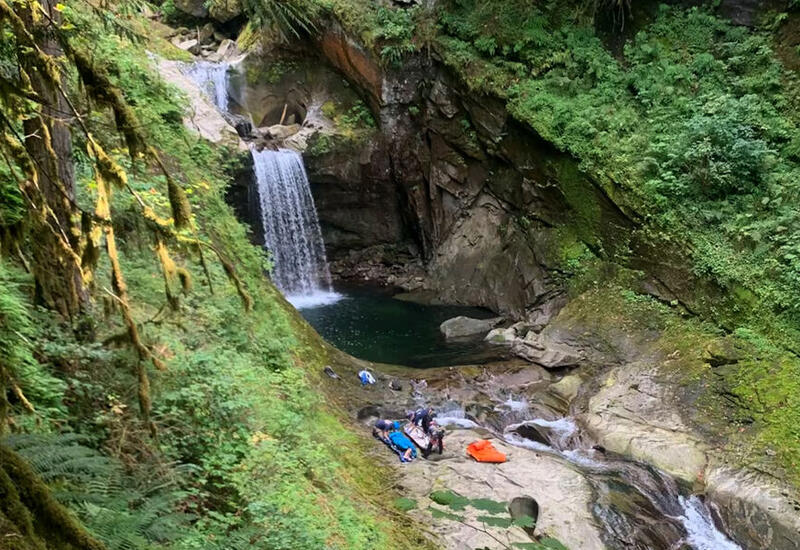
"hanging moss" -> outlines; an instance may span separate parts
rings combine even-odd
[[[74,62],[80,76],[89,94],[95,101],[110,106],[114,114],[115,122],[119,131],[124,136],[131,158],[136,158],[144,154],[147,149],[146,140],[140,129],[141,127],[133,110],[124,98],[121,92],[113,83],[102,68],[94,66],[87,52],[73,47],[66,41],[62,41],[66,53]]]
[[[2,145],[5,150],[9,152],[11,157],[27,177],[35,178],[37,173],[34,165],[23,145],[16,139],[6,132],[3,132],[0,136],[0,140],[2,140]]]
[[[164,280],[165,292],[168,303],[173,310],[177,310],[179,306],[178,298],[172,293],[172,286],[173,282],[177,276],[177,266],[170,256],[167,249],[159,235],[156,235],[156,243],[155,250],[161,266]]]
[[[5,434],[9,408],[9,404],[7,398],[8,376],[5,368],[0,364],[0,436]]]
[[[53,57],[45,53],[41,50],[30,32],[26,24],[9,5],[5,0],[0,0],[0,21],[8,21],[11,25],[14,31],[16,38],[27,47],[25,54],[37,68],[44,77],[50,80],[53,84],[60,82],[60,74],[57,62]],[[28,4],[26,7],[35,18],[39,14],[34,5]]]
[[[192,282],[191,275],[187,269],[183,268],[177,268],[177,274],[181,284],[182,290],[184,294],[188,294],[192,288]]]
[[[167,178],[168,186],[168,195],[176,228],[181,229],[191,227],[191,207],[184,190],[170,177]]]
[[[107,180],[111,182],[118,188],[123,189],[127,184],[127,175],[120,165],[108,156],[99,144],[95,140],[90,137],[87,143],[87,149],[90,155],[95,158],[97,168]]]
[[[100,255],[100,248],[95,240],[91,238],[92,230],[94,226],[94,222],[89,214],[84,212],[81,217],[81,232],[84,238],[82,243],[81,262],[84,274],[84,282],[87,284],[91,282],[92,274],[97,265]]]
[[[236,273],[234,266],[229,262],[221,258],[220,259],[227,276],[235,286],[244,306],[246,311],[250,311],[252,307],[252,298],[246,291],[241,280]]]
[[[149,375],[148,377],[146,362],[139,360],[137,364],[138,392],[137,392],[142,419],[147,426],[153,439],[157,437],[157,432],[155,424],[151,419],[152,399],[151,401]]]

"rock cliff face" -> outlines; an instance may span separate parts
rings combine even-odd
[[[723,299],[719,290],[691,275],[683,250],[642,230],[635,212],[616,196],[612,182],[595,181],[579,170],[577,162],[510,117],[499,99],[466,94],[459,80],[434,60],[421,55],[408,59],[401,69],[383,69],[365,50],[335,26],[322,35],[319,48],[325,60],[340,71],[372,107],[379,122],[379,134],[360,149],[305,154],[330,256],[335,262],[357,262],[365,256],[356,252],[378,245],[399,245],[426,265],[424,279],[396,277],[388,280],[446,302],[483,306],[512,317],[545,324],[566,302],[566,284],[575,266],[570,264],[572,255],[586,253],[646,274],[638,283],[642,290],[666,301],[677,301],[690,310],[704,310],[711,302]],[[379,259],[385,264],[408,259],[406,254]]]

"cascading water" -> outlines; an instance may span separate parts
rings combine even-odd
[[[213,63],[206,61],[199,61],[185,65],[184,74],[194,81],[221,112],[226,113],[228,109],[228,71],[230,67],[228,63]]]
[[[329,303],[338,299],[339,295],[331,291],[331,277],[327,264],[320,226],[302,159],[298,153],[288,150],[270,151],[251,148],[265,240],[265,245],[271,253],[274,266],[273,279],[276,285],[297,308]],[[229,64],[199,61],[185,65],[184,73],[196,83],[222,113],[227,113],[229,104],[228,87]]]
[[[436,421],[440,426],[456,426],[468,429],[478,427],[477,423],[467,417],[465,410],[458,403],[450,402],[443,405],[437,408]]]
[[[640,549],[689,547],[698,550],[741,550],[740,546],[734,542],[716,526],[708,506],[697,496],[683,494],[674,480],[652,466],[574,446],[578,439],[578,427],[570,417],[553,420],[535,419],[507,426],[503,435],[507,443],[539,452],[547,452],[560,456],[581,469],[595,488],[599,497],[593,510],[604,524],[613,547]],[[519,434],[519,427],[526,425],[539,426],[547,431],[547,444],[531,440]],[[616,495],[620,487],[627,488],[622,491],[624,506]],[[661,525],[657,530],[653,525]]]
[[[293,151],[283,149],[276,151],[251,149],[260,202],[265,245],[271,251],[274,266],[273,279],[278,287],[297,308],[333,301],[339,296],[331,291],[331,277],[327,264],[321,231],[313,199],[301,156]]]

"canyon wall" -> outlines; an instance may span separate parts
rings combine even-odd
[[[445,302],[483,306],[511,317],[545,324],[567,301],[568,283],[583,258],[594,257],[642,274],[635,283],[640,290],[693,311],[707,311],[713,303],[725,299],[718,288],[693,276],[685,249],[642,227],[634,209],[620,198],[612,181],[598,182],[581,171],[576,160],[560,151],[508,115],[501,99],[464,92],[466,88],[449,70],[423,52],[408,58],[401,68],[384,69],[356,41],[346,38],[336,25],[320,38],[323,59],[342,73],[374,111],[379,123],[376,135],[361,146],[305,155],[331,260],[335,263],[374,263],[394,266],[415,259],[424,265],[424,276],[395,276],[387,281],[411,289],[413,296]],[[353,273],[359,270],[342,268],[340,273]]]

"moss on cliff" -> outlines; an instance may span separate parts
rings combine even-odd
[[[800,459],[800,359],[750,331],[742,329],[729,334],[709,323],[680,312],[679,308],[658,302],[651,297],[631,291],[631,279],[623,276],[619,285],[615,279],[596,281],[594,286],[573,300],[568,307],[567,317],[577,326],[591,329],[589,341],[599,349],[624,355],[627,341],[634,342],[640,358],[649,356],[657,366],[658,376],[664,376],[676,387],[673,397],[680,402],[683,415],[713,448],[722,449],[740,465],[771,472],[800,489],[800,477],[797,466]]]

